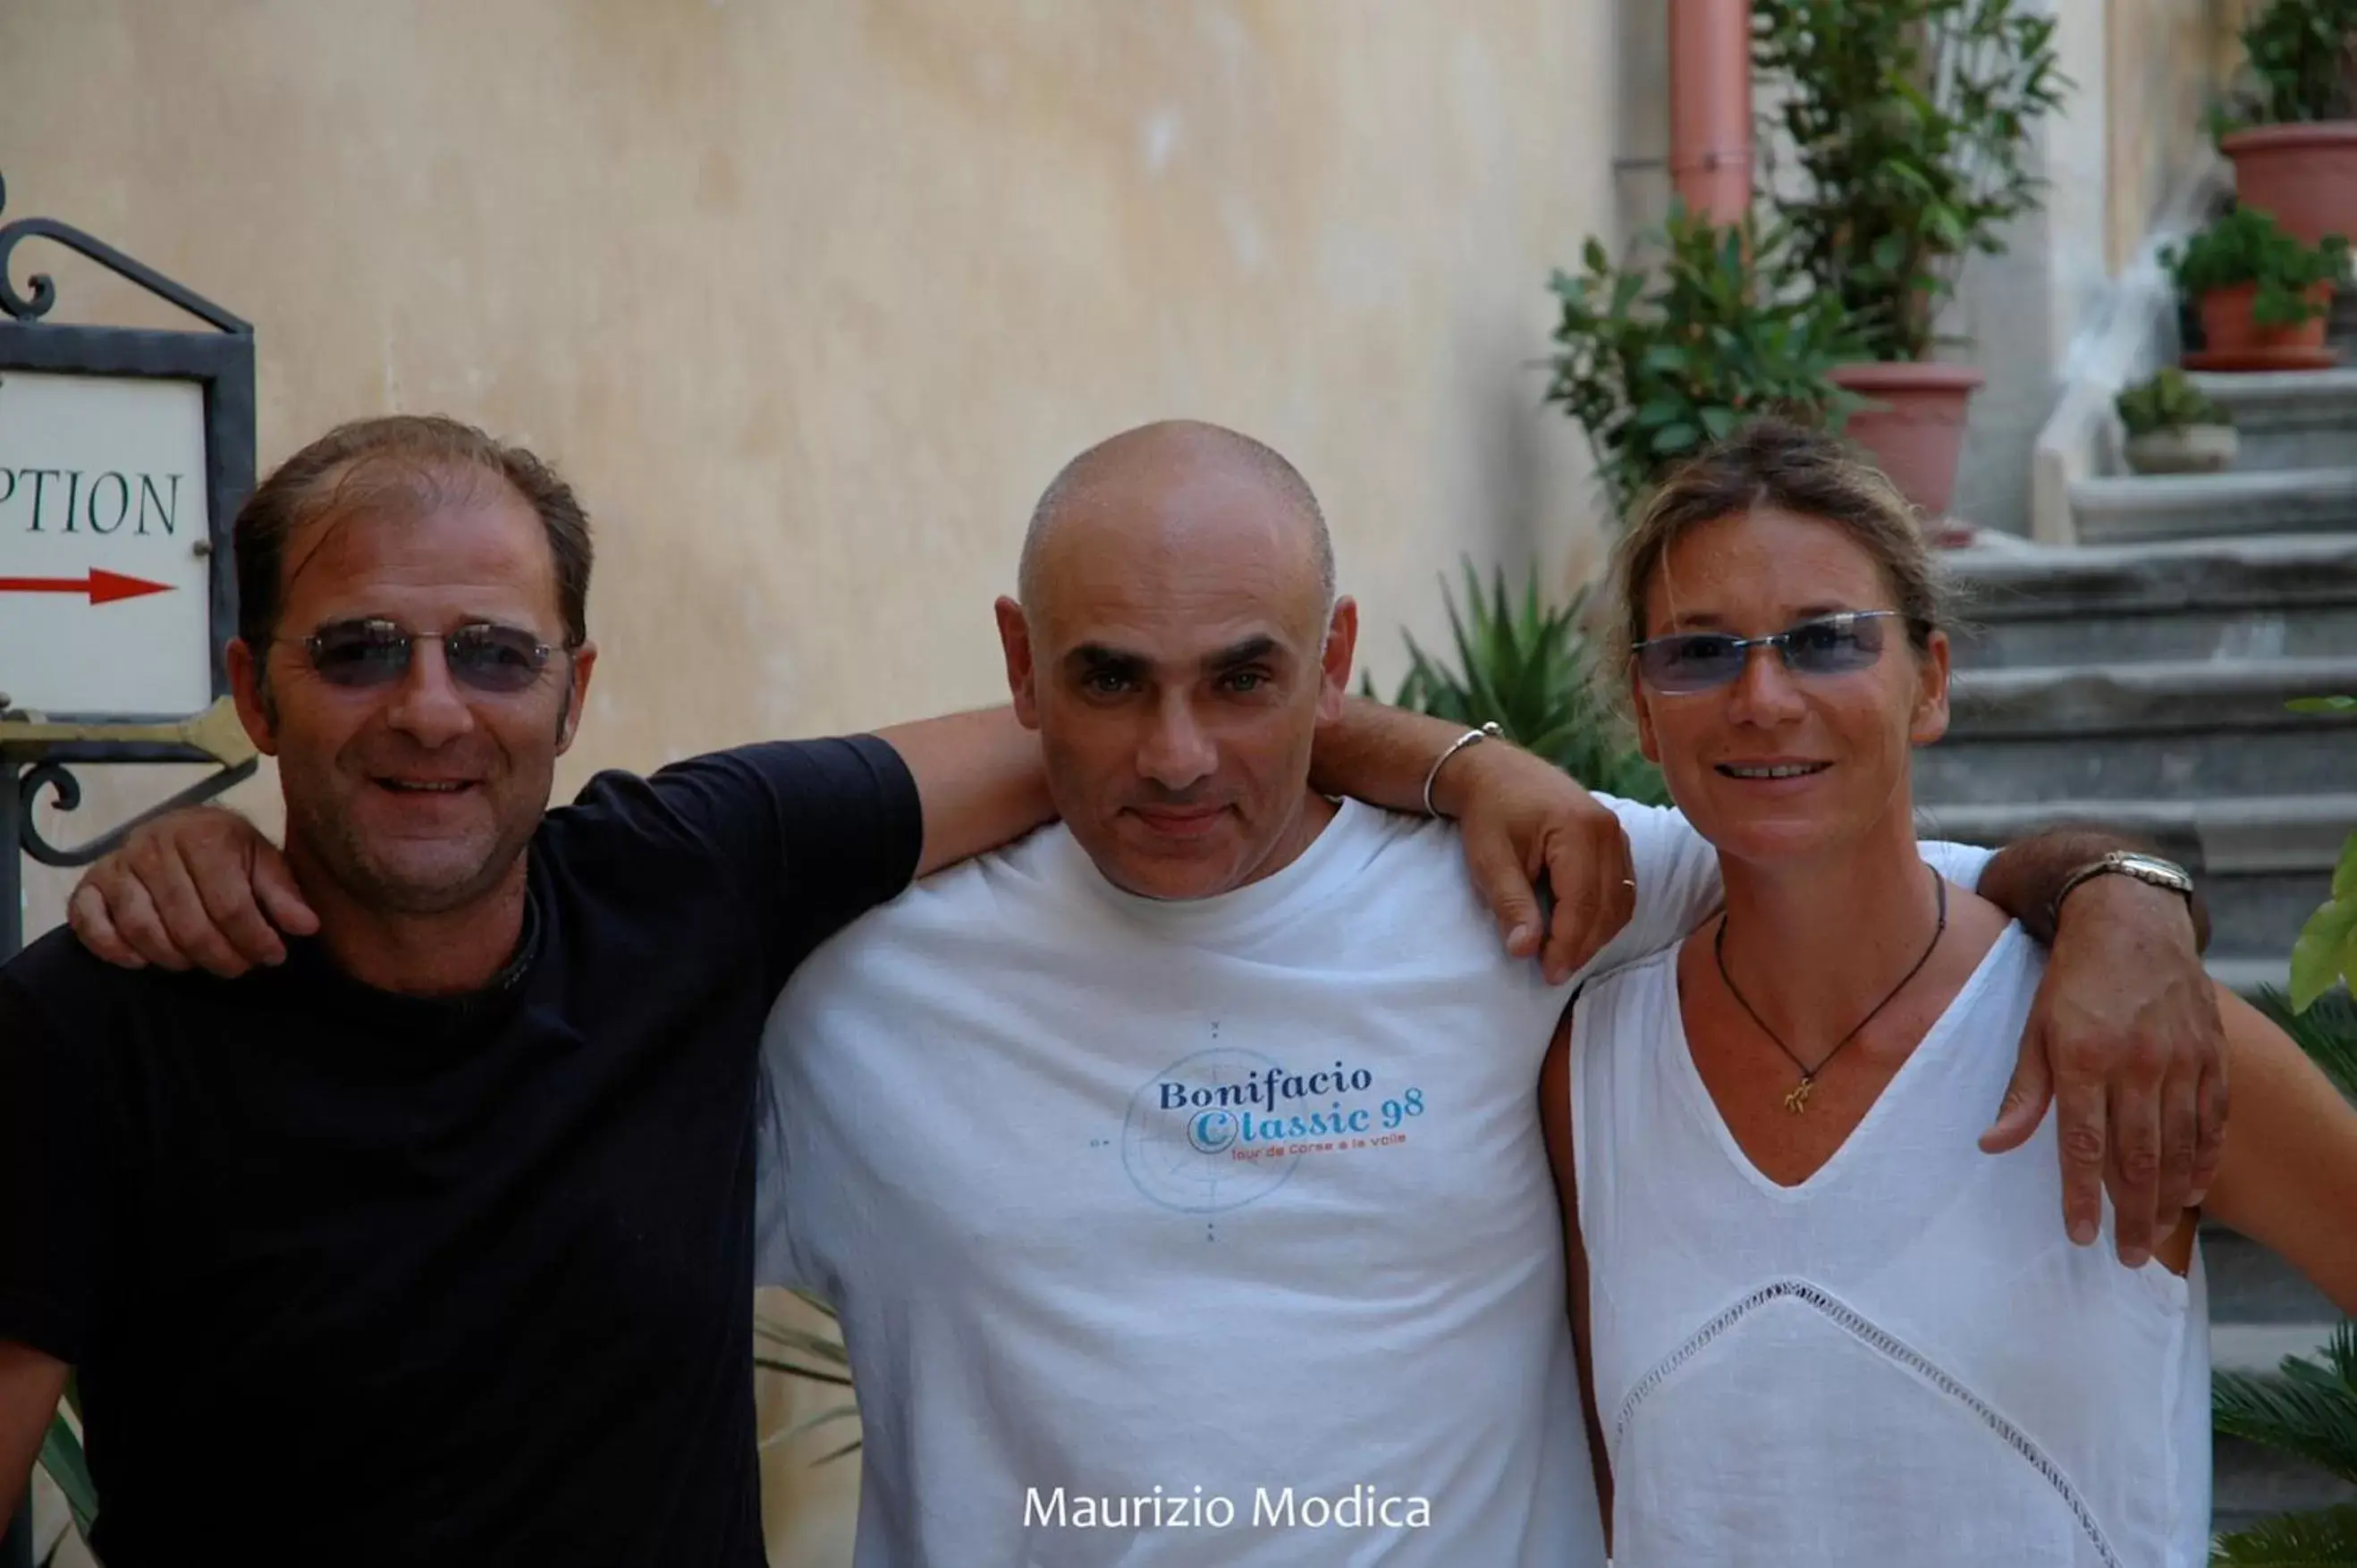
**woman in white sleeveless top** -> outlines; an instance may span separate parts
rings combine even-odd
[[[2061,1235],[2058,1162],[2050,1145],[1991,1157],[1975,1142],[2005,1090],[2043,955],[1991,905],[1932,875],[1917,854],[1909,756],[1945,730],[1949,660],[1933,569],[1901,498],[1824,436],[1766,423],[1699,459],[1664,487],[1620,545],[1620,578],[1640,737],[1691,822],[1720,852],[1727,907],[1678,947],[1589,983],[1566,1016],[1546,1066],[1544,1108],[1567,1224],[1575,1323],[1598,1428],[1595,1447],[1619,1568],[1719,1564],[2198,1564],[2207,1557],[2210,1447],[2206,1313],[2191,1212],[2142,1269]],[[2234,1107],[2208,1210],[2287,1256],[2348,1310],[2357,1311],[2357,1117],[2289,1041],[2239,999],[2222,991]]]

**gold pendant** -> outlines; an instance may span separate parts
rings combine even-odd
[[[1784,1097],[1783,1103],[1788,1112],[1797,1115],[1805,1111],[1813,1085],[1813,1078],[1804,1076],[1792,1090]]]

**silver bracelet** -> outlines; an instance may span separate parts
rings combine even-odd
[[[1467,731],[1455,739],[1436,760],[1428,771],[1423,786],[1422,800],[1425,814],[1435,818],[1439,815],[1433,802],[1433,789],[1441,769],[1447,762],[1463,749],[1490,738],[1502,738],[1502,731],[1499,724],[1493,721]]]

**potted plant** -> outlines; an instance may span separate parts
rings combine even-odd
[[[1647,240],[1659,263],[1614,266],[1598,242],[1587,242],[1581,273],[1555,272],[1550,285],[1560,304],[1547,402],[1559,403],[1585,430],[1613,512],[1619,518],[1674,463],[1732,429],[1746,413],[1770,412],[1837,425],[1856,402],[1830,379],[1833,369],[1859,351],[1838,301],[1823,294],[1781,298],[1775,280],[1789,276],[1790,239],[1781,229],[1714,225],[1674,205],[1663,230]]]
[[[2125,453],[2130,467],[2138,474],[2175,474],[2221,471],[2232,466],[2237,452],[2237,438],[2228,412],[2192,385],[2180,370],[2170,366],[2146,381],[2121,392],[2115,403],[2126,432]]]
[[[2259,371],[2322,368],[2335,362],[2324,343],[2332,287],[2348,274],[2349,243],[2336,233],[2313,245],[2296,239],[2268,212],[2241,205],[2191,238],[2182,248],[2171,247],[2161,255],[2181,292],[2197,305],[2205,346],[2202,351],[2184,357],[2187,366],[2200,370]]]
[[[2238,203],[2273,213],[2296,238],[2314,245],[2329,234],[2357,235],[2357,0],[2271,0],[2250,16],[2241,34],[2251,85],[2221,126],[2220,149],[2234,164]]]
[[[2003,225],[2038,206],[2041,183],[2027,165],[2031,122],[2057,106],[2069,84],[2057,66],[2053,18],[2021,0],[1755,0],[1754,68],[1778,88],[1776,116],[1803,177],[1770,199],[1795,233],[1800,263],[1867,333],[1869,361],[1837,371],[1840,383],[1871,402],[1846,427],[1922,512],[1936,518],[1949,509],[1970,397],[1984,378],[1970,367],[1932,363],[1940,309],[1953,295],[1968,254],[2000,252]]]
[[[1543,604],[1534,576],[1517,596],[1510,593],[1501,568],[1486,593],[1469,560],[1461,563],[1466,590],[1463,610],[1444,578],[1441,587],[1454,642],[1454,666],[1404,634],[1411,664],[1391,704],[1470,727],[1495,721],[1508,739],[1553,763],[1588,789],[1650,804],[1667,803],[1667,791],[1658,769],[1644,758],[1598,678],[1599,654],[1584,624],[1589,618],[1585,589],[1559,607]],[[1377,698],[1372,677],[1362,673],[1362,694]]]

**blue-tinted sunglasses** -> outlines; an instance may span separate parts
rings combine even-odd
[[[1726,685],[1741,677],[1751,648],[1775,649],[1790,672],[1803,677],[1849,673],[1872,667],[1878,660],[1886,644],[1882,622],[1904,618],[1896,610],[1843,611],[1813,618],[1774,634],[1748,639],[1719,632],[1682,633],[1640,641],[1634,646],[1638,672],[1647,686],[1663,694],[1690,694]]]

